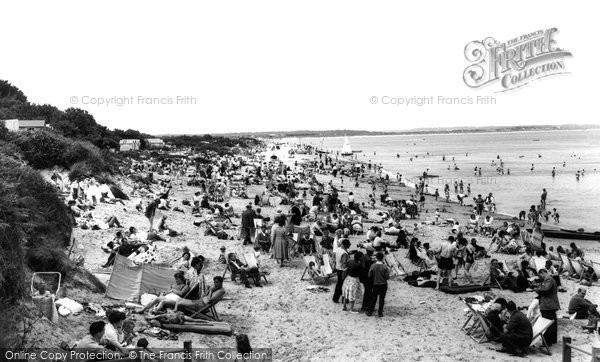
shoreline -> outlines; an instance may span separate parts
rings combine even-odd
[[[445,132],[423,133],[399,133],[377,134],[373,135],[369,134],[359,135],[341,136],[289,136],[278,138],[281,140],[285,141],[289,139],[306,138],[314,139],[325,138],[339,138],[343,139],[345,137],[351,138],[366,137],[377,137],[404,136],[432,136],[455,135],[464,135],[499,134],[526,133],[553,132],[575,132],[579,131],[583,132],[592,131],[600,131],[600,127],[596,128],[574,129],[559,129],[537,130],[526,130],[504,131],[474,132]],[[259,139],[266,141],[272,141],[273,139],[262,137],[256,137]]]
[[[479,184],[479,180],[486,185],[491,179],[495,181],[498,176],[494,174],[482,176],[473,176],[468,174],[460,176],[455,176],[450,173],[447,177],[443,175],[445,170],[436,170],[431,173],[440,173],[435,177],[431,178],[425,182],[434,185],[430,187],[430,194],[436,189],[435,185],[439,186],[440,196],[443,197],[443,189],[444,183],[448,183],[451,189],[450,196],[451,201],[458,203],[457,194],[453,192],[452,183],[456,180],[466,180],[465,183],[469,182]],[[572,205],[568,213],[572,217],[561,218],[560,223],[555,223],[551,216],[548,221],[541,220],[542,225],[546,228],[555,230],[566,229],[578,229],[582,228],[588,232],[600,232],[600,228],[589,217],[585,219],[582,225],[575,216]],[[535,205],[539,204],[539,199],[532,198],[530,203],[515,204],[514,200],[509,201],[507,205],[512,211],[500,211],[500,206],[496,201],[497,209],[495,214],[514,219],[518,223],[518,212],[523,211],[528,212],[530,205]],[[347,158],[342,156],[336,155],[337,150],[325,149],[321,151],[324,152],[336,162],[363,164],[366,166],[369,162],[356,158]],[[465,206],[473,203],[473,197],[480,193],[484,196],[490,191],[494,191],[494,195],[498,196],[497,191],[487,189],[488,191],[477,190],[472,193],[471,196],[467,196]],[[415,188],[415,184],[421,176],[416,174],[416,176],[402,177],[403,182],[410,187]],[[309,144],[316,149],[319,148],[311,143],[298,142],[297,138],[285,138],[288,144],[292,144],[295,146]],[[379,155],[368,156],[373,161],[384,161],[388,163],[393,162],[386,158],[381,159]],[[390,176],[390,179],[396,179],[396,175],[393,171],[383,168],[382,173]],[[548,132],[546,131],[521,131],[526,133],[537,132]],[[506,195],[509,191],[505,189],[500,191]],[[373,166],[382,162],[371,162]],[[435,184],[430,183],[433,180],[438,180]],[[552,205],[546,210],[552,211]],[[514,132],[496,132],[499,133],[516,133]],[[596,173],[590,170],[591,175]],[[372,170],[371,174],[377,176]],[[560,198],[559,203],[565,198]],[[527,218],[523,221],[527,224]],[[540,190],[544,186],[539,186]],[[591,205],[587,205],[588,210]],[[558,211],[562,213],[560,207]],[[517,175],[521,177],[524,175]]]

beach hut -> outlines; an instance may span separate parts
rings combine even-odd
[[[138,139],[123,139],[121,140],[120,141],[120,150],[121,152],[125,151],[138,150],[140,149],[140,140]]]

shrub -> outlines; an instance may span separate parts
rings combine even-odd
[[[26,294],[27,286],[24,277],[24,269],[23,260],[24,256],[23,239],[23,235],[15,226],[2,223],[0,226],[0,304],[6,303],[10,304],[14,303],[17,299]]]
[[[107,179],[107,177],[104,173],[106,172],[106,168],[103,162],[95,162],[90,160],[86,160],[75,163],[70,169],[68,176],[70,180],[79,180],[91,177],[95,177],[100,183],[104,183]]]
[[[92,145],[87,145],[81,142],[72,142],[68,146],[65,154],[63,157],[63,164],[67,166],[67,167],[73,165],[78,162],[86,160],[91,160],[95,162],[100,161],[100,155],[98,149],[94,149]]]
[[[64,162],[64,155],[68,149],[68,143],[63,137],[46,130],[35,130],[37,131],[21,132],[15,137],[14,141],[28,163],[34,168],[39,169],[50,168],[56,166],[69,167]]]
[[[24,269],[26,256],[34,270],[57,267],[61,271],[66,271],[69,263],[64,254],[65,247],[69,245],[72,226],[65,204],[59,198],[54,187],[45,181],[40,174],[29,167],[5,155],[0,154],[0,211],[0,269],[0,295],[10,296],[14,299],[18,299],[24,296],[26,291],[26,285]],[[41,265],[36,264],[38,260],[44,261]],[[42,253],[48,254],[42,257]]]

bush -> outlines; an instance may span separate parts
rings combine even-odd
[[[104,184],[107,179],[110,180],[104,173],[106,172],[106,168],[103,164],[103,162],[96,162],[88,160],[75,163],[71,168],[68,176],[70,180],[79,180],[92,177],[95,177],[97,181]]]
[[[87,145],[81,142],[71,142],[71,144],[67,146],[67,151],[63,157],[63,161],[64,165],[71,166],[78,162],[86,160],[91,160],[95,162],[100,161],[100,153],[98,149],[94,149],[93,145],[87,144]]]
[[[57,166],[71,169],[70,180],[88,177],[95,177],[105,173],[111,173],[111,169],[105,159],[107,155],[101,152],[98,148],[87,142],[75,141],[67,138],[48,130],[37,130],[32,132],[24,132],[17,134],[14,138],[14,143],[22,154],[24,159],[33,167],[37,169],[45,169]]]
[[[69,167],[64,162],[64,156],[68,149],[68,141],[63,137],[46,130],[38,130],[28,132],[21,132],[15,137],[14,142],[20,150],[27,162],[33,167],[37,169],[51,168],[55,166]]]
[[[24,277],[24,269],[23,260],[24,256],[23,239],[23,235],[15,225],[10,225],[3,223],[0,226],[0,304],[13,304],[17,299],[26,294],[27,286]]]
[[[27,290],[24,269],[26,256],[30,266],[36,270],[40,268],[61,268],[53,271],[66,271],[68,263],[64,254],[65,247],[69,245],[72,227],[66,206],[57,195],[55,188],[44,180],[40,174],[29,167],[5,155],[0,154],[0,211],[0,269],[0,295],[9,296],[16,300],[24,296]],[[38,266],[38,260],[43,260],[42,264]],[[46,256],[40,257],[43,252]]]

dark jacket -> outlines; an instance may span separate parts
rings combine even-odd
[[[523,344],[530,344],[532,340],[533,334],[532,326],[530,322],[524,314],[519,311],[515,311],[511,316],[506,326],[508,334],[512,335],[524,341],[522,342],[529,341]]]
[[[546,275],[539,288],[535,290],[539,296],[539,303],[540,311],[555,311],[560,309],[560,305],[559,300],[557,294],[557,286],[555,281],[550,275]]]
[[[242,213],[241,217],[242,227],[247,228],[253,228],[254,226],[255,211],[252,209],[248,208]]]

